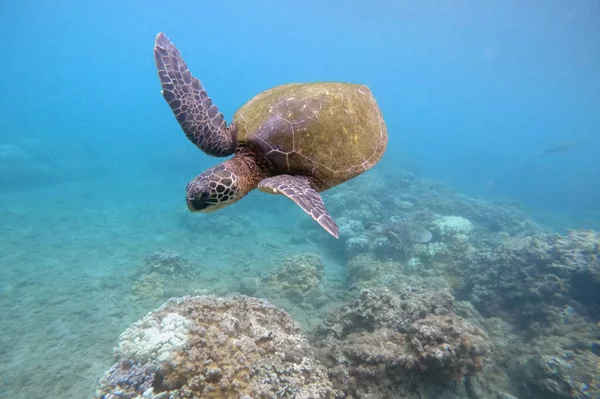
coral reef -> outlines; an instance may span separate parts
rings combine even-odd
[[[600,341],[600,328],[587,320],[572,308],[567,307],[547,309],[548,319],[542,327],[524,337],[523,351],[513,372],[516,381],[520,382],[520,393],[523,397],[568,399],[575,398],[600,398],[600,357],[598,352],[593,349]]]
[[[270,290],[280,295],[289,299],[293,302],[302,302],[306,294],[310,291],[318,287],[324,274],[324,266],[321,258],[316,254],[306,253],[285,258],[281,262],[275,269],[263,277],[263,282],[268,286]]]
[[[572,399],[585,398],[600,398],[600,388],[597,382],[600,377],[597,356],[590,354],[584,354],[577,356],[566,354],[562,356],[537,355],[528,358],[521,365],[521,376],[524,383],[522,393],[525,397],[540,398]]]
[[[164,288],[165,284],[163,278],[157,273],[153,272],[142,276],[133,283],[132,288],[132,293],[135,298],[140,300],[153,299],[161,299],[164,295]]]
[[[163,300],[182,291],[182,286],[197,274],[198,270],[194,264],[175,252],[169,251],[158,251],[144,258],[144,259],[136,274],[137,278],[132,285],[132,295],[139,300]],[[181,295],[186,294],[183,291]]]
[[[369,288],[383,285],[397,274],[401,273],[403,265],[397,261],[387,260],[377,260],[372,254],[365,253],[356,256],[350,259],[347,264],[347,272],[346,281],[349,289],[358,289]]]
[[[352,237],[345,241],[345,252],[348,259],[351,259],[361,254],[368,254],[371,250],[372,242],[367,237],[363,236],[356,237]]]
[[[180,398],[205,397],[302,397],[438,399],[492,398],[573,399],[600,398],[600,248],[600,233],[580,230],[562,235],[551,233],[530,220],[518,204],[483,201],[463,196],[441,185],[406,174],[394,181],[402,193],[382,195],[391,182],[376,176],[351,182],[335,193],[325,193],[327,206],[340,225],[340,241],[330,239],[308,219],[301,222],[310,233],[289,241],[294,244],[326,243],[329,252],[343,261],[345,269],[325,271],[321,258],[311,252],[285,258],[269,273],[260,277],[239,274],[233,290],[264,298],[285,309],[311,333],[310,346],[287,314],[259,300],[205,297],[171,301],[123,334],[117,351],[118,361],[107,373],[98,392],[116,397]],[[195,267],[174,254],[161,253],[147,258],[135,290],[144,295],[166,292],[169,279],[194,274]],[[225,230],[234,228],[231,220],[222,220]]]
[[[352,220],[379,220],[385,213],[384,207],[371,195],[370,189],[377,190],[385,190],[385,186],[376,182],[366,181],[361,178],[361,182],[366,184],[358,184],[359,190],[352,189],[357,186],[356,181],[344,190],[341,190],[332,195],[327,196],[326,202],[329,210],[333,215],[340,215]]]
[[[423,262],[428,264],[441,261],[447,260],[452,254],[451,249],[445,243],[441,242],[435,242],[427,244],[420,244],[414,245],[411,251],[411,256],[418,258]]]
[[[120,398],[128,399],[135,398],[139,398],[138,392],[152,392],[152,388],[157,370],[154,364],[150,363],[142,364],[129,360],[122,360],[111,367],[100,380],[101,384],[114,390],[114,394],[105,389],[99,399]]]
[[[423,227],[415,223],[404,220],[396,216],[392,216],[389,221],[383,224],[374,222],[368,223],[367,227],[371,240],[370,251],[375,254],[380,258],[401,258],[408,250],[413,243],[426,243],[430,241],[432,237],[432,233]]]
[[[563,306],[568,305],[596,319],[600,319],[600,233],[589,231],[570,231],[566,237],[556,234],[539,234],[530,237],[508,238],[496,249],[484,248],[457,262],[456,268],[462,275],[463,284],[458,295],[465,296],[483,313],[489,315],[499,315],[506,313],[523,325],[543,322],[546,318],[546,310],[553,306]]]
[[[431,223],[431,230],[441,238],[442,240],[453,237],[457,235],[469,236],[474,228],[473,224],[466,218],[458,216],[445,216],[437,215]]]
[[[328,367],[329,373],[337,388],[353,397],[368,398],[397,397],[416,381],[426,376],[433,383],[443,384],[447,380],[459,381],[464,377],[478,372],[482,369],[488,350],[483,331],[452,312],[452,294],[443,290],[416,290],[408,287],[396,295],[385,289],[363,290],[356,299],[333,314],[323,326],[316,331],[314,339],[315,346],[320,348],[320,358]]]
[[[508,201],[500,201],[492,202],[465,196],[440,183],[425,179],[420,179],[409,173],[402,173],[397,170],[389,171],[383,170],[370,172],[369,178],[357,178],[345,185],[342,189],[325,199],[331,213],[340,221],[340,226],[349,220],[361,225],[364,221],[385,220],[399,214],[403,220],[419,224],[427,228],[434,227],[430,224],[441,215],[452,215],[456,218],[463,218],[470,221],[473,231],[477,230],[476,240],[486,239],[489,234],[503,233],[513,236],[533,235],[547,230],[530,219],[520,204]],[[362,235],[355,230],[349,234],[341,235],[343,241]],[[390,194],[390,184],[398,189]],[[373,193],[389,193],[383,196]],[[314,228],[307,223],[306,229]]]
[[[480,228],[495,232],[506,232],[512,235],[532,234],[540,231],[541,227],[531,220],[521,205],[515,202],[505,201],[497,201],[493,202],[469,197],[461,194],[438,182],[425,179],[413,179],[400,197],[403,200],[412,202],[416,208],[427,209],[438,214],[461,216],[477,224]]]
[[[350,259],[361,254],[372,254],[381,259],[403,259],[414,243],[427,243],[432,239],[432,235],[430,231],[418,224],[408,220],[404,220],[397,216],[392,216],[385,223],[373,222],[366,223],[364,226],[360,221],[349,219],[346,217],[340,217],[340,237],[345,246],[346,257]]]
[[[551,398],[555,399],[592,398],[600,397],[600,371],[598,354],[594,352],[593,347],[600,337],[600,328],[571,310],[556,309],[553,322],[538,330],[525,334],[503,319],[496,317],[484,318],[468,301],[455,302],[455,311],[487,332],[490,349],[490,362],[481,374],[468,379],[470,389],[475,392],[475,397],[505,397],[510,392],[514,397],[538,399]]]
[[[262,300],[247,297],[221,298],[203,296],[172,299],[161,307],[134,324],[121,335],[119,344],[115,351],[117,363],[100,379],[95,398],[100,399],[133,398],[140,397],[157,399],[168,398],[239,398],[243,397],[264,398],[297,398],[314,399],[335,397],[335,392],[324,368],[311,354],[311,349],[296,323],[283,311]]]
[[[347,218],[348,217],[340,217],[337,222],[339,226],[340,230],[340,238],[343,240],[348,240],[353,238],[362,236],[364,232],[364,228],[362,223],[360,221]]]
[[[392,216],[386,224],[374,223],[369,223],[367,226],[377,233],[386,235],[388,237],[398,245],[401,246],[405,245],[410,242],[422,243],[426,243],[430,241],[432,237],[431,232],[423,227],[411,222],[403,220],[396,216]]]
[[[597,382],[600,378],[600,361],[597,346],[600,339],[600,327],[593,322],[599,318],[599,253],[600,233],[589,231],[571,231],[565,236],[554,234],[538,234],[528,237],[505,237],[496,248],[481,247],[467,255],[455,257],[452,261],[459,277],[457,296],[468,299],[475,309],[488,318],[501,317],[505,323],[510,323],[516,335],[512,335],[512,345],[505,345],[509,335],[506,331],[494,334],[491,344],[495,354],[494,362],[509,378],[512,392],[519,397],[564,399],[571,398],[600,398],[600,389]],[[487,325],[486,331],[493,333],[494,326]],[[502,360],[510,357],[513,361]]]

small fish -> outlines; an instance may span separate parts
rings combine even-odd
[[[576,141],[565,142],[554,145],[546,148],[541,151],[539,155],[546,155],[560,153],[570,151],[580,146],[584,143],[580,140],[574,140]]]

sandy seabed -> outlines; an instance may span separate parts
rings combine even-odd
[[[0,339],[0,398],[25,399],[83,398],[92,396],[97,379],[113,364],[112,350],[120,334],[133,322],[162,303],[163,299],[140,301],[131,296],[134,276],[146,257],[157,251],[172,251],[204,268],[207,279],[196,284],[198,288],[211,292],[227,292],[239,286],[240,274],[257,275],[269,269],[270,264],[290,251],[311,251],[310,242],[290,247],[289,238],[281,239],[293,229],[282,220],[257,213],[244,219],[253,221],[234,237],[207,229],[199,233],[191,231],[181,224],[177,213],[182,204],[175,198],[157,198],[139,203],[133,187],[108,197],[111,187],[74,185],[0,194],[0,317],[2,328]],[[248,208],[242,205],[228,212],[246,212]]]

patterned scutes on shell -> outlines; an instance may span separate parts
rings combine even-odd
[[[352,178],[374,166],[380,159],[384,152],[387,144],[387,129],[380,110],[368,86],[346,83],[317,83],[289,84],[272,88],[257,95],[240,108],[233,117],[238,130],[238,142],[242,144],[250,144],[262,150],[275,167],[277,173],[305,174],[318,177],[328,188]]]

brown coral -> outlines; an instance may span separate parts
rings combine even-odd
[[[270,273],[263,278],[269,288],[280,295],[288,298],[294,302],[301,302],[306,294],[311,290],[318,287],[324,274],[324,266],[321,258],[317,255],[308,253],[287,257]]]
[[[483,331],[460,317],[453,315],[430,315],[423,319],[415,321],[409,328],[408,333],[413,352],[418,354],[418,360],[415,365],[420,371],[437,374],[458,380],[467,375],[472,375],[482,370],[488,352],[488,348]]]
[[[439,380],[457,380],[480,371],[488,354],[484,331],[451,312],[452,298],[448,292],[425,291],[405,292],[395,296],[386,289],[364,290],[358,298],[331,316],[326,325],[315,334],[315,345],[320,348],[323,361],[328,363],[331,377],[341,390],[358,397],[396,397],[405,386],[407,381],[424,376]]]
[[[248,395],[254,398],[329,398],[334,396],[332,386],[322,366],[312,357],[310,348],[296,323],[282,310],[259,299],[244,297],[227,298],[205,297],[187,297],[180,300],[172,300],[131,327],[135,331],[128,331],[122,335],[118,353],[120,361],[132,361],[141,366],[150,363],[158,370],[153,376],[151,392],[145,392],[144,397],[157,398],[174,396],[181,399],[204,398],[237,398]],[[122,397],[122,386],[132,386],[123,383],[123,375],[119,376],[120,386],[114,384],[115,379],[108,375],[101,381],[97,397],[110,398]],[[178,324],[172,328],[167,326],[174,321]],[[172,330],[173,338],[169,338]]]
[[[568,232],[566,236],[555,234],[540,234],[530,237],[508,238],[499,246],[493,250],[483,249],[456,263],[456,270],[462,274],[463,285],[458,294],[467,298],[486,316],[508,315],[527,327],[536,323],[547,323],[549,307],[569,305],[577,309],[584,308],[586,313],[597,319],[600,315],[600,233],[580,230]]]

